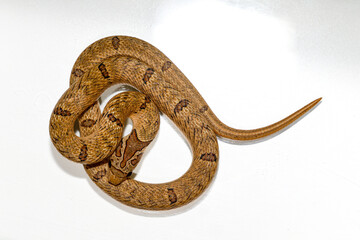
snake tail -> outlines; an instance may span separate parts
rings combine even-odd
[[[303,116],[317,105],[323,98],[318,98],[285,118],[277,122],[265,127],[254,129],[249,130],[235,129],[228,126],[219,120],[213,112],[209,111],[207,118],[209,120],[209,124],[215,132],[217,136],[233,140],[245,141],[254,140],[266,137],[282,130]]]

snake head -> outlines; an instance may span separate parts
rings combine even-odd
[[[108,178],[110,183],[114,185],[118,185],[125,180],[130,177],[133,171],[140,161],[144,151],[151,141],[144,142],[138,139],[137,133],[135,129],[133,129],[132,132],[121,140],[119,145],[114,153],[110,158],[109,165],[109,169],[110,169]]]

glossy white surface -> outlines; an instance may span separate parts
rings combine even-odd
[[[1,94],[4,104],[2,110],[0,144],[0,239],[240,239],[358,240],[360,236],[360,150],[359,145],[360,123],[360,2],[331,0],[293,1],[280,0],[228,1],[163,1],[50,1],[0,1],[0,28],[3,34],[0,40]],[[230,126],[247,129],[261,127],[281,119],[316,98],[323,97],[323,102],[313,111],[286,131],[274,137],[258,143],[235,145],[219,140],[220,165],[216,179],[209,190],[192,205],[169,212],[145,212],[123,206],[102,193],[87,177],[81,167],[62,158],[52,146],[48,133],[48,121],[53,108],[61,94],[66,90],[72,64],[83,49],[95,40],[110,35],[130,35],[146,40],[159,48],[180,68],[201,93],[218,117]],[[162,117],[160,134],[138,169],[137,179],[150,182],[162,182],[172,180],[182,175],[190,165],[191,153],[184,139],[166,118]],[[109,90],[103,97],[104,102],[113,94]]]

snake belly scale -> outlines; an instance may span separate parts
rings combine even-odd
[[[63,156],[75,162],[83,164],[88,175],[100,188],[116,200],[133,207],[152,210],[165,210],[183,206],[199,196],[211,182],[216,172],[219,156],[217,136],[235,140],[250,140],[262,138],[283,129],[315,106],[322,98],[317,99],[289,116],[278,122],[263,128],[248,130],[234,129],[223,124],[215,115],[196,89],[172,61],[151,44],[137,38],[124,36],[112,36],[98,40],[85,49],[79,56],[72,69],[69,87],[57,103],[51,115],[49,129],[52,142]],[[160,124],[159,111],[171,119],[186,137],[191,146],[193,157],[191,166],[183,176],[171,182],[156,184],[144,183],[131,178],[131,173],[140,160],[143,152],[156,135]],[[138,90],[120,93],[111,99],[101,113],[98,100],[102,93],[111,86],[118,83],[132,86]],[[123,128],[127,117],[133,120],[133,129],[129,135],[122,137]],[[77,120],[79,124],[80,138],[75,133],[74,126]]]

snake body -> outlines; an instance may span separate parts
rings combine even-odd
[[[235,140],[251,140],[261,138],[277,132],[293,122],[316,105],[321,99],[315,100],[286,118],[267,127],[250,130],[239,130],[228,127],[218,119],[196,89],[178,68],[160,51],[149,43],[136,38],[124,36],[112,36],[95,41],[81,53],[73,67],[70,79],[70,86],[57,103],[51,115],[49,130],[52,142],[61,154],[70,160],[83,164],[88,175],[102,190],[120,202],[133,207],[152,210],[166,210],[185,205],[199,196],[211,182],[216,172],[219,156],[217,136]],[[143,183],[131,178],[131,173],[141,158],[142,153],[155,136],[159,127],[159,110],[175,123],[190,143],[193,156],[192,164],[188,171],[175,181],[158,184]],[[111,86],[118,83],[132,86],[139,91],[123,92],[111,99],[101,114],[98,101],[102,93]],[[123,127],[127,118],[131,118],[133,122],[133,129],[129,135],[122,138]],[[80,137],[75,134],[74,126],[79,121]]]

